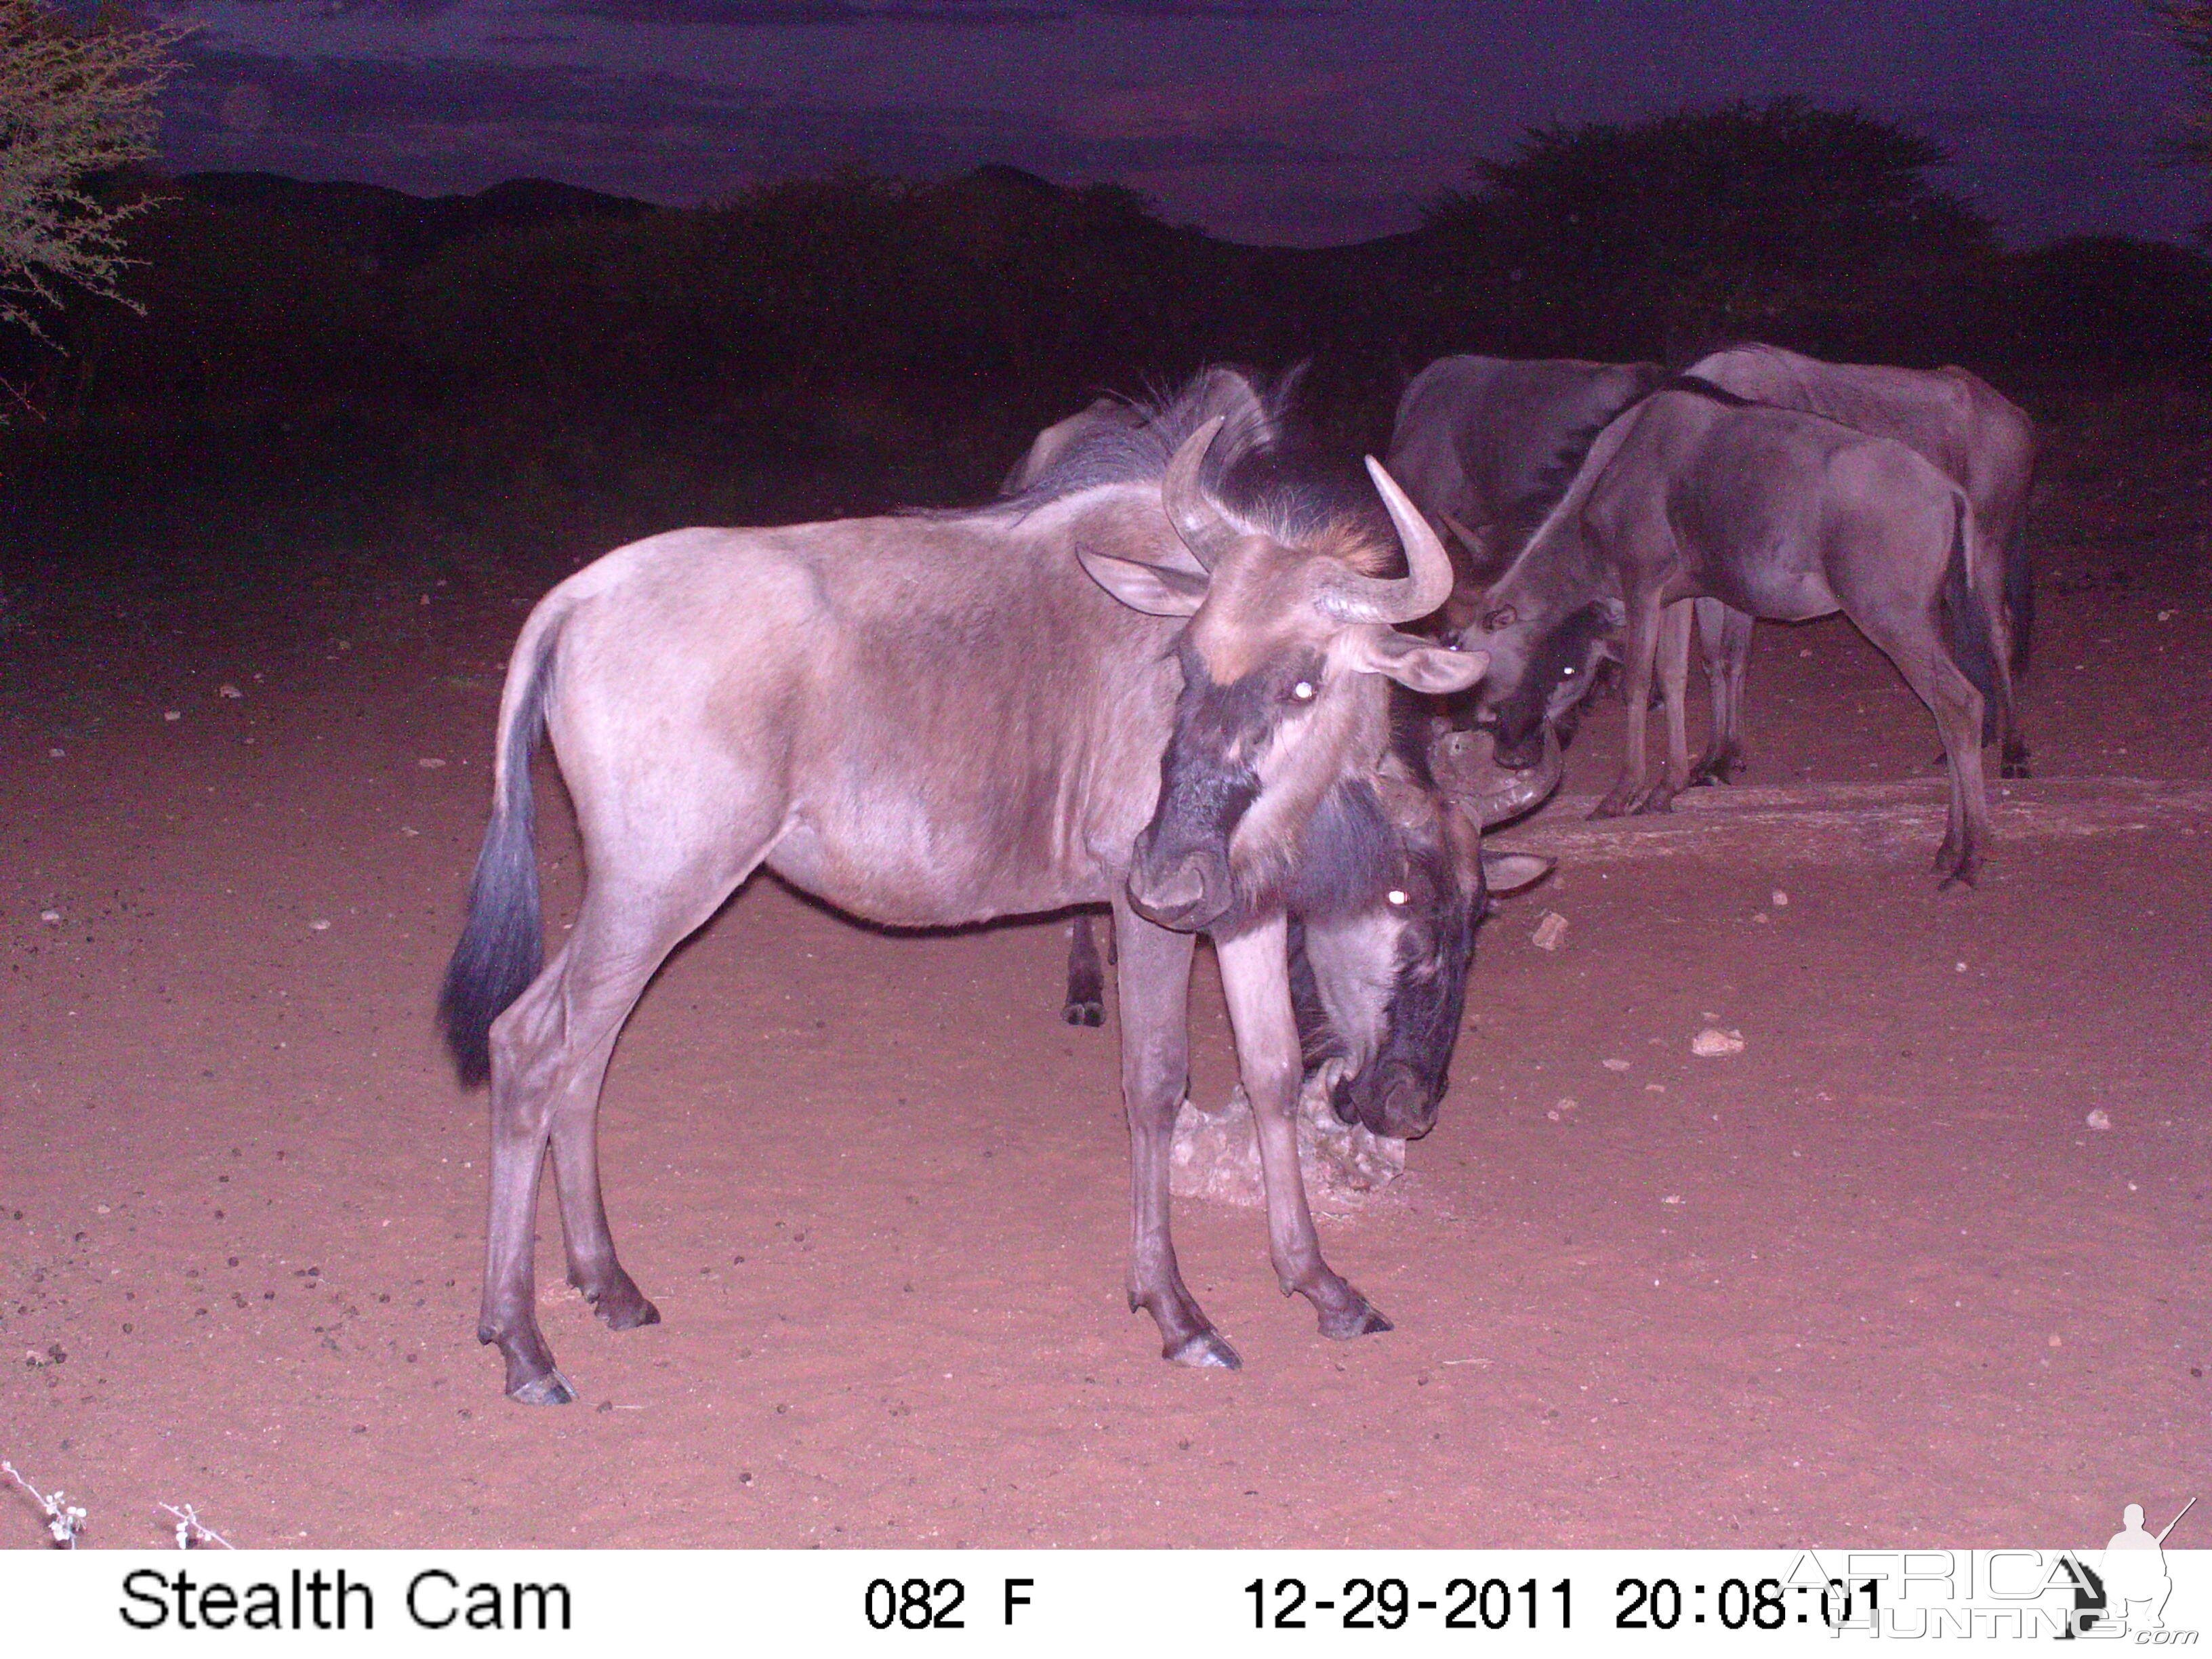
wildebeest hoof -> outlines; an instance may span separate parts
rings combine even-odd
[[[1612,818],[1621,815],[1625,810],[1625,803],[1613,796],[1608,796],[1601,799],[1592,809],[1587,817],[1590,822]]]
[[[1353,1308],[1337,1314],[1323,1313],[1319,1319],[1319,1328],[1324,1336],[1338,1340],[1349,1340],[1363,1335],[1387,1332],[1395,1328],[1393,1323],[1382,1314],[1363,1299]]]
[[[1071,1025],[1095,1028],[1103,1025],[1103,1004],[1096,1001],[1070,1001],[1063,1006],[1063,1019]]]
[[[1672,791],[1654,791],[1635,810],[1638,815],[1671,813],[1673,795]]]
[[[595,1310],[611,1329],[623,1330],[657,1324],[661,1322],[661,1316],[656,1305],[641,1295],[633,1292],[633,1299],[619,1302],[606,1298],[595,1304]]]
[[[1206,1330],[1195,1334],[1179,1343],[1163,1347],[1164,1357],[1175,1364],[1197,1368],[1212,1368],[1234,1370],[1241,1369],[1241,1359],[1231,1346],[1214,1331]]]
[[[579,1396],[568,1381],[556,1369],[508,1389],[508,1397],[525,1405],[563,1405],[574,1402]]]
[[[2031,769],[2025,761],[2004,763],[2000,768],[2000,776],[2005,779],[2030,779],[2033,775]]]
[[[569,1282],[579,1290],[602,1321],[612,1329],[623,1330],[660,1322],[660,1313],[623,1270],[617,1267],[608,1282],[595,1291],[591,1286],[578,1283],[573,1274]]]

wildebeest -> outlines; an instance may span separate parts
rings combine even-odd
[[[1312,921],[1293,915],[1288,937],[1294,1011],[1309,1071],[1336,1061],[1329,1097],[1338,1118],[1384,1135],[1424,1133],[1449,1085],[1449,1067],[1461,1020],[1474,933],[1490,896],[1517,892],[1550,872],[1550,860],[1485,851],[1479,831],[1533,810],[1557,787],[1562,768],[1556,746],[1534,768],[1508,770],[1492,763],[1486,736],[1473,754],[1433,749],[1427,702],[1395,688],[1392,744],[1365,782],[1376,793],[1397,843],[1402,884],[1386,890],[1382,904],[1363,911],[1335,912]],[[1103,969],[1090,915],[1073,921],[1066,1016],[1072,1023],[1100,1024]]]
[[[1465,975],[1486,893],[1515,891],[1549,871],[1548,860],[1480,854],[1479,836],[1468,833],[1468,823],[1484,828],[1528,811],[1545,798],[1559,777],[1557,753],[1535,769],[1504,771],[1490,763],[1486,748],[1470,762],[1457,753],[1440,781],[1431,767],[1431,703],[1394,686],[1390,744],[1369,782],[1384,807],[1408,879],[1375,908],[1307,921],[1293,915],[1289,937],[1294,1010],[1309,1066],[1336,1061],[1331,1102],[1340,1120],[1393,1135],[1430,1122],[1449,1082],[1448,1068],[1463,1005]],[[1150,416],[1143,405],[1103,396],[1077,413],[1043,429],[1001,485],[1001,495],[1017,495],[1034,484],[1073,445],[1140,428]],[[1091,915],[1073,920],[1063,1017],[1073,1024],[1103,1024],[1104,967]],[[1279,420],[1290,387],[1279,383],[1271,397],[1271,418]]]
[[[1399,400],[1385,466],[1414,501],[1437,522],[1449,529],[1464,550],[1455,560],[1455,590],[1442,612],[1446,629],[1462,629],[1474,619],[1479,592],[1494,580],[1571,478],[1574,465],[1600,428],[1666,377],[1656,363],[1609,364],[1568,359],[1516,360],[1462,355],[1437,359],[1415,375]]]
[[[1324,1261],[1301,1183],[1291,1115],[1303,1073],[1287,975],[1287,914],[1318,918],[1373,908],[1404,877],[1400,847],[1371,784],[1389,738],[1387,682],[1443,694],[1473,684],[1485,660],[1395,630],[1443,601],[1451,571],[1434,534],[1378,465],[1370,469],[1404,546],[1408,574],[1384,574],[1397,550],[1265,465],[1271,426],[1247,381],[1213,372],[1139,427],[1073,445],[1030,490],[975,511],[751,530],[685,529],[620,548],[562,583],[532,611],[511,658],[496,734],[493,811],[440,1010],[462,1078],[492,1084],[490,1206],[479,1338],[501,1350],[509,1396],[537,1403],[573,1400],[535,1318],[532,1223],[540,1166],[550,1149],[571,1281],[612,1328],[652,1323],[659,1314],[617,1261],[601,1196],[595,1144],[596,1103],[617,1031],[659,962],[759,866],[859,918],[927,927],[1103,902],[1112,904],[1133,1175],[1131,1304],[1153,1314],[1168,1358],[1200,1366],[1238,1363],[1181,1279],[1168,1224],[1168,1146],[1187,1080],[1187,996],[1194,928],[1213,933],[1243,1082],[1257,1122],[1274,1270],[1337,1339],[1387,1328],[1388,1322]],[[548,737],[575,806],[587,878],[568,941],[543,969],[528,760]]]
[[[1973,562],[1980,601],[1991,619],[2009,673],[2023,672],[2030,653],[2034,590],[2024,532],[2039,446],[2032,417],[1970,371],[1953,365],[1928,372],[1875,365],[1831,363],[1754,342],[1712,353],[1692,366],[1686,374],[1754,401],[1816,415],[1874,435],[1894,439],[1918,453],[1966,491],[1984,543]],[[1706,600],[1697,611],[1713,679],[1714,726],[1708,750],[1686,781],[1725,776],[1741,759],[1742,690],[1751,620]],[[1661,652],[1661,676],[1669,708],[1672,757],[1678,769],[1686,764],[1686,741],[1679,728],[1682,703],[1680,676],[1686,663],[1686,614],[1671,612]],[[2007,720],[2000,759],[2004,776],[2027,775],[2027,750],[2014,726]]]
[[[1600,815],[1650,806],[1672,789],[1666,769],[1647,778],[1644,726],[1663,611],[1681,599],[1711,598],[1748,617],[1797,621],[1842,611],[1887,655],[1936,717],[1951,783],[1950,817],[1936,866],[1947,880],[1972,884],[1983,859],[1989,823],[1980,752],[1985,705],[2008,727],[2009,678],[1974,565],[1985,550],[1965,492],[1909,447],[1814,416],[1753,403],[1686,376],[1651,394],[1601,433],[1570,489],[1483,602],[1483,613],[1466,640],[1492,656],[1481,695],[1498,730],[1499,759],[1510,765],[1527,753],[1571,675],[1585,679],[1601,641],[1626,630],[1629,732],[1623,775],[1598,808]]]

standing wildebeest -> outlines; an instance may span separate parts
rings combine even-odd
[[[1887,654],[1936,715],[1952,786],[1948,829],[1936,863],[1947,881],[1974,882],[1989,833],[1980,750],[1986,705],[2008,723],[2009,680],[1974,566],[1984,548],[1965,492],[1911,448],[1816,416],[1755,404],[1687,377],[1656,392],[1605,428],[1569,489],[1504,577],[1485,594],[1483,616],[1465,638],[1492,656],[1482,695],[1497,727],[1499,760],[1508,764],[1533,753],[1534,741],[1570,673],[1584,679],[1602,640],[1626,628],[1629,732],[1624,771],[1597,816],[1649,806],[1671,790],[1665,767],[1647,787],[1644,728],[1663,611],[1682,599],[1712,598],[1749,617],[1798,621],[1842,611]]]
[[[1369,777],[1399,842],[1407,884],[1386,894],[1384,906],[1366,912],[1293,921],[1290,935],[1294,1006],[1308,1062],[1337,1061],[1330,1097],[1340,1120],[1388,1134],[1395,1125],[1429,1122],[1449,1083],[1448,1067],[1458,1029],[1473,933],[1489,893],[1516,891],[1550,870],[1549,860],[1480,854],[1480,836],[1467,833],[1523,813],[1544,799],[1560,776],[1556,750],[1537,769],[1510,772],[1489,764],[1486,750],[1474,765],[1456,767],[1440,788],[1430,765],[1428,704],[1404,688],[1393,688],[1391,741],[1377,773]],[[1017,495],[1036,483],[1070,447],[1141,428],[1152,416],[1143,405],[1103,396],[1082,410],[1042,429],[1001,485],[1001,495]],[[1103,965],[1091,915],[1073,919],[1063,1018],[1094,1028],[1103,1022]],[[1270,429],[1278,427],[1294,380],[1279,383],[1267,403]]]
[[[1995,628],[2001,653],[2014,675],[2023,671],[2029,655],[2033,593],[2025,535],[2027,501],[2035,471],[2037,437],[2033,419],[1969,370],[1951,365],[1927,372],[1874,365],[1829,363],[1765,344],[1746,343],[1708,355],[1686,373],[1753,401],[1812,414],[1911,447],[1966,491],[1984,544],[1973,562],[1979,598]],[[1707,750],[1694,768],[1688,768],[1681,684],[1686,665],[1688,616],[1679,607],[1669,612],[1660,654],[1661,677],[1669,712],[1670,757],[1692,783],[1727,777],[1741,761],[1742,692],[1752,620],[1714,600],[1700,600],[1696,613],[1706,649],[1715,717]],[[2004,776],[2027,776],[2027,746],[2008,722],[2000,757]]]
[[[540,1166],[550,1147],[571,1282],[616,1329],[659,1318],[617,1258],[601,1197],[595,1145],[597,1100],[617,1034],[659,963],[760,865],[854,915],[895,926],[943,926],[1106,901],[1113,906],[1133,1182],[1130,1303],[1154,1315],[1168,1358],[1208,1366],[1237,1362],[1182,1281],[1168,1228],[1168,1149],[1186,1083],[1191,928],[1212,931],[1265,1175],[1271,1257],[1283,1288],[1306,1295],[1332,1338],[1388,1328],[1388,1322],[1322,1260],[1299,1173],[1292,1115],[1303,1073],[1285,961],[1286,912],[1319,917],[1373,908],[1402,878],[1399,846],[1370,784],[1388,742],[1387,681],[1437,694],[1472,684],[1485,661],[1394,630],[1443,601],[1449,562],[1415,508],[1370,464],[1410,564],[1404,578],[1382,574],[1395,550],[1331,515],[1291,478],[1239,489],[1243,461],[1266,459],[1267,417],[1244,380],[1209,374],[1141,427],[1072,447],[1031,490],[973,512],[756,530],[682,530],[620,548],[561,584],[531,614],[511,658],[496,739],[493,810],[441,1014],[464,1080],[492,1083],[490,1209],[479,1339],[501,1349],[509,1395],[532,1403],[573,1400],[535,1318],[532,1224]],[[549,736],[576,809],[587,880],[568,941],[543,971],[528,762],[540,735]]]
[[[1665,372],[1655,363],[1609,364],[1571,360],[1516,360],[1455,355],[1431,362],[1407,385],[1398,405],[1385,466],[1419,507],[1452,532],[1465,550],[1455,561],[1455,588],[1443,613],[1447,629],[1462,629],[1474,619],[1480,591],[1494,580],[1563,490],[1589,441],[1610,420],[1663,380]]]

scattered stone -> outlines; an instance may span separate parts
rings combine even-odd
[[[40,918],[42,924],[51,927],[62,926],[64,920],[62,914],[58,910],[50,908],[41,911]]]
[[[172,709],[165,711],[163,717],[165,721],[173,723],[180,720],[180,711]]]
[[[1739,1029],[1724,1030],[1713,1027],[1707,1027],[1698,1033],[1690,1044],[1692,1054],[1699,1057],[1717,1057],[1735,1054],[1743,1051],[1747,1044]]]
[[[1662,1197],[1662,1203],[1669,1206],[1681,1206],[1685,1201],[1680,1194],[1668,1194]]]
[[[1548,951],[1555,951],[1561,947],[1568,927],[1567,919],[1559,912],[1547,910],[1543,915],[1531,937],[1532,942],[1537,948]]]
[[[51,758],[61,758],[65,757],[65,750],[59,747],[50,747],[48,753]]]
[[[444,759],[436,757],[420,757],[417,762],[418,767],[427,769],[439,769],[444,768],[447,763]]]
[[[1631,1062],[1625,1059],[1609,1057],[1602,1060],[1601,1064],[1605,1069],[1617,1073],[1624,1073],[1631,1069]]]
[[[1790,897],[1786,890],[1777,888],[1771,891],[1770,902],[1772,908],[1786,908],[1790,902]]]
[[[320,932],[326,931],[331,927],[331,924],[328,919],[316,919],[310,921],[309,927],[312,931]]]
[[[218,696],[222,699],[241,699],[244,694],[239,687],[230,683],[224,683],[219,689]]]
[[[2087,1127],[2094,1131],[2110,1131],[2112,1127],[2112,1120],[2105,1109],[2096,1109],[2087,1113],[2086,1118]]]

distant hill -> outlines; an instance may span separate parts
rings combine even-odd
[[[373,259],[387,273],[412,265],[453,242],[495,229],[527,228],[580,220],[631,219],[660,210],[653,204],[537,178],[507,180],[475,193],[420,198],[388,187],[348,181],[312,182],[264,172],[209,172],[181,175],[173,186],[189,198],[240,214],[293,219],[311,225],[347,252]]]

